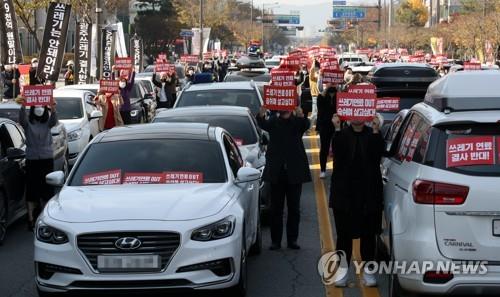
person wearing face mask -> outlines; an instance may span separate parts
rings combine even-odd
[[[378,114],[372,121],[370,127],[364,122],[355,120],[348,126],[341,130],[341,120],[336,114],[331,118],[336,132],[333,139],[334,157],[334,168],[331,180],[330,197],[330,206],[333,210],[337,235],[337,250],[345,251],[347,258],[347,263],[350,263],[352,253],[353,239],[360,239],[361,257],[364,262],[375,261],[375,251],[376,237],[381,231],[383,203],[383,187],[380,169],[380,162],[385,150],[385,143],[380,131],[381,121]],[[367,273],[367,267],[365,267],[363,278],[365,286],[376,286],[377,282],[374,275]],[[336,280],[335,285],[339,287],[347,286],[348,274],[346,274]]]
[[[100,106],[104,117],[100,117],[98,122],[100,131],[110,130],[116,126],[123,126],[123,120],[120,112],[120,108],[123,104],[123,100],[119,94],[104,93],[100,90],[94,100],[98,106]]]
[[[153,72],[153,83],[160,89],[160,93],[158,105],[158,108],[168,108],[172,107],[175,101],[176,89],[176,85],[177,81],[165,72],[160,74],[160,82],[157,81],[157,74]]]
[[[20,96],[15,99],[17,103],[22,105],[19,114],[19,124],[23,127],[26,139],[26,197],[28,213],[28,228],[32,231],[39,212],[54,194],[52,187],[45,182],[45,176],[54,171],[54,163],[52,143],[53,142],[51,130],[58,122],[54,101],[50,106],[31,106],[28,111],[24,105],[26,99]]]
[[[29,71],[29,77],[30,81],[29,82],[30,85],[36,85],[43,84],[44,82],[44,80],[37,77],[36,73],[37,71],[38,64],[38,60],[37,58],[33,58],[31,61],[31,65]]]
[[[195,72],[194,68],[190,66],[190,67],[187,68],[186,74],[186,78],[187,82],[192,82],[194,79]]]
[[[13,65],[5,65],[5,69],[3,73],[4,87],[4,99],[13,99],[17,97],[20,93],[20,86],[19,82],[20,74],[19,69]]]
[[[65,85],[73,85],[74,83],[74,62],[71,60],[69,60],[66,66],[68,67],[66,72],[64,76],[65,81]]]
[[[281,111],[273,114],[269,117],[266,116],[268,112],[265,108],[261,108],[257,121],[260,128],[269,132],[270,138],[266,154],[266,164],[263,175],[263,180],[270,184],[271,192],[271,237],[272,241],[271,250],[277,250],[281,248],[281,244],[283,233],[283,212],[285,201],[286,201],[288,212],[286,230],[288,248],[293,249],[301,249],[297,242],[299,233],[300,213],[300,200],[302,189],[302,184],[311,181],[308,159],[305,150],[302,140],[302,136],[310,128],[310,123],[309,119],[304,117],[301,107],[297,107],[295,112],[285,111]]]
[[[112,78],[113,79],[119,75],[119,81],[120,95],[123,102],[120,109],[121,117],[125,125],[129,125],[133,122],[130,114],[131,110],[131,106],[130,97],[135,81],[135,67],[132,67],[131,71],[128,76],[128,79],[125,71],[120,71],[120,73],[116,73],[114,65],[112,68],[113,71]]]
[[[323,88],[323,92],[318,96],[317,101],[318,112],[316,128],[320,135],[320,141],[321,145],[320,150],[320,169],[321,167],[320,176],[322,179],[326,177],[326,168],[328,157],[330,151],[332,139],[335,130],[331,120],[335,113],[336,107],[336,98],[337,90],[331,83],[327,83]]]

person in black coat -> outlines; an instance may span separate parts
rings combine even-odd
[[[310,128],[310,120],[304,117],[302,110],[298,107],[294,113],[290,112],[280,112],[266,118],[267,110],[262,108],[257,118],[258,123],[261,128],[269,132],[270,139],[267,150],[266,157],[266,164],[263,176],[264,181],[269,183],[271,188],[271,235],[272,241],[271,250],[276,250],[281,248],[281,244],[283,231],[283,211],[285,199],[288,207],[287,232],[287,239],[288,247],[292,249],[300,249],[297,243],[300,219],[300,198],[302,190],[302,184],[311,181],[308,159],[305,150],[302,140],[302,136]]]
[[[318,96],[317,101],[317,110],[318,108],[316,129],[319,130],[321,147],[320,148],[320,166],[321,170],[320,174],[320,178],[326,178],[326,167],[333,137],[335,129],[331,119],[335,113],[336,107],[336,99],[337,89],[332,85],[329,82],[325,87],[322,93]]]
[[[44,83],[44,81],[43,79],[39,79],[37,76],[38,59],[37,58],[33,58],[31,62],[31,65],[29,71],[29,84],[32,85],[39,85]]]
[[[21,75],[19,70],[17,66],[9,65],[5,65],[4,78],[4,98],[7,99],[15,99],[20,93],[20,86],[19,79]]]
[[[352,240],[360,237],[361,259],[367,262],[375,260],[375,251],[376,235],[381,232],[381,221],[383,206],[383,187],[380,169],[380,162],[385,150],[385,143],[380,133],[380,120],[378,116],[373,119],[370,127],[359,121],[352,121],[351,125],[341,130],[341,123],[338,116],[334,115],[332,119],[335,129],[335,134],[333,139],[334,159],[334,168],[331,181],[330,204],[333,210],[337,235],[337,250],[346,252],[347,260],[349,264],[352,252]],[[364,277],[365,285],[370,286],[376,285],[376,281],[373,275],[365,273]],[[345,286],[347,282],[347,274],[345,277],[337,282],[336,286]]]

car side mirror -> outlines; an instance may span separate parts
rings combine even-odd
[[[24,150],[23,149],[15,148],[12,147],[7,149],[7,156],[8,160],[19,160],[25,158],[26,154]]]
[[[55,171],[46,175],[46,183],[51,186],[57,187],[61,187],[64,185],[65,181],[65,175],[63,171]]]
[[[260,179],[261,172],[258,170],[254,168],[248,167],[243,167],[239,169],[237,174],[237,178],[235,182],[237,184],[246,183],[258,180]]]
[[[101,110],[94,110],[90,113],[89,120],[91,120],[103,117],[103,114]]]

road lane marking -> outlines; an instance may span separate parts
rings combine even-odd
[[[314,149],[306,149],[306,153],[311,154],[315,153],[319,153],[320,151],[320,149],[318,148]]]
[[[380,293],[379,292],[378,287],[367,287],[363,285],[361,275],[357,275],[356,274],[357,284],[360,289],[363,296],[364,297],[380,297]],[[361,261],[360,250],[360,239],[355,239],[353,245],[353,259],[357,261]],[[377,277],[377,281],[381,278]]]
[[[318,163],[312,164],[310,166],[310,170],[320,170],[321,168],[319,162]],[[333,168],[333,162],[328,162],[327,165],[327,170],[332,170]]]
[[[326,253],[335,251],[335,245],[333,237],[332,228],[327,198],[323,181],[319,177],[319,170],[313,170],[312,174],[313,178],[316,201],[319,227],[320,233],[321,252],[322,256]],[[332,285],[325,285],[326,297],[343,297],[343,290]],[[305,136],[304,138],[309,139],[312,150],[318,150],[318,145],[317,140],[319,136],[310,135],[309,137]],[[314,164],[319,164],[319,153],[313,153],[311,158]]]

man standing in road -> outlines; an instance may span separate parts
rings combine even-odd
[[[369,128],[363,121],[351,121],[351,125],[341,130],[341,120],[335,113],[332,120],[335,130],[335,135],[333,139],[334,161],[330,195],[330,205],[333,209],[337,236],[337,251],[344,251],[347,257],[347,263],[350,263],[352,253],[353,239],[360,239],[361,259],[366,262],[375,261],[375,251],[376,235],[381,232],[381,217],[383,206],[383,188],[380,167],[380,161],[385,149],[385,144],[380,132],[380,119],[376,115]],[[374,275],[366,273],[366,267],[363,279],[366,286],[376,286],[377,282]],[[336,281],[335,285],[339,287],[347,286],[348,273],[342,278]]]
[[[267,110],[262,107],[257,118],[258,123],[261,128],[269,132],[270,138],[266,155],[266,164],[263,176],[263,180],[271,184],[271,233],[272,241],[271,250],[277,250],[281,248],[281,244],[283,232],[283,212],[285,200],[286,200],[288,210],[287,227],[287,240],[288,248],[297,250],[301,248],[297,243],[300,219],[300,198],[302,190],[302,184],[311,181],[309,165],[302,139],[303,134],[309,129],[310,125],[309,119],[304,117],[302,110],[299,106],[293,113],[290,111],[281,111],[266,119]]]

